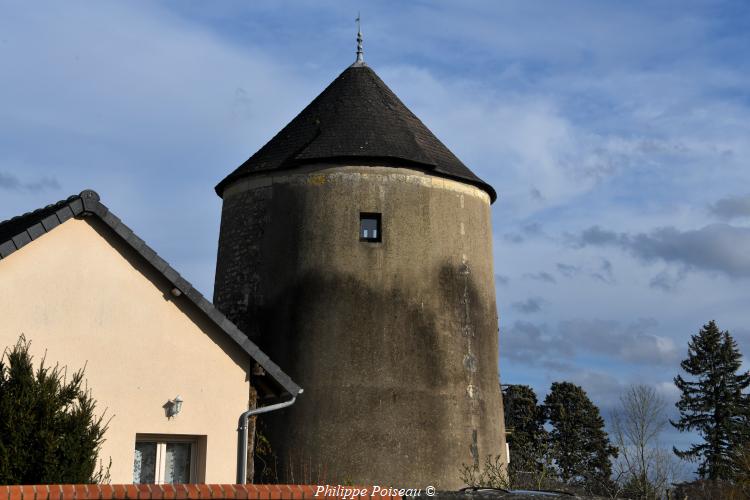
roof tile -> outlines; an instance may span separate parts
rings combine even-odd
[[[107,211],[104,216],[100,218],[108,225],[113,228],[117,227],[122,221],[112,213],[107,210]]]
[[[136,250],[140,252],[145,245],[146,245],[145,242],[134,233],[130,232],[132,233],[128,239],[128,243]]]
[[[174,285],[183,293],[185,293],[188,289],[192,288],[192,287],[189,282],[182,277],[180,276],[175,280]]]
[[[168,267],[162,271],[162,274],[172,283],[173,283],[180,277],[179,273],[170,266],[166,266]]]
[[[5,258],[11,254],[16,251],[16,247],[12,240],[8,240],[8,241],[0,243],[0,257]]]
[[[31,237],[29,235],[25,230],[12,238],[13,241],[17,249],[19,249],[28,243],[32,241]]]
[[[364,162],[381,159],[396,160],[399,166],[417,165],[435,175],[450,178],[478,186],[489,194],[492,201],[497,197],[494,189],[471,171],[405,106],[372,69],[365,65],[350,66],[274,137],[238,168],[216,186],[217,193],[221,196],[225,188],[235,180],[250,175],[328,160],[354,159]]]
[[[43,226],[46,231],[50,231],[60,224],[59,220],[55,214],[53,214],[43,219],[41,222]]]
[[[130,239],[134,234],[132,230],[123,224],[117,224],[114,228],[115,232],[119,235],[124,239],[130,243]]]
[[[28,228],[27,232],[32,239],[36,239],[42,235],[46,233],[46,231],[44,227],[41,223],[38,223]]]
[[[74,217],[74,215],[72,211],[69,206],[66,205],[56,211],[56,214],[60,222],[62,223]]]
[[[166,262],[161,259],[153,249],[147,246],[143,246],[139,251],[140,254],[160,271],[160,272],[168,266]],[[160,267],[158,264],[157,259],[164,264]]]
[[[191,300],[197,304],[200,300],[202,298],[202,294],[197,290],[193,287],[191,285],[188,289],[182,290],[184,294],[188,296]]]
[[[74,215],[76,216],[83,212],[84,208],[83,203],[80,198],[74,200],[70,202],[68,206],[70,207]]]

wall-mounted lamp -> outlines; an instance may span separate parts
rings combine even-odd
[[[173,400],[169,400],[165,405],[166,413],[168,418],[172,418],[181,412],[183,401],[178,394]]]

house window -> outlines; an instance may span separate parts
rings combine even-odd
[[[360,241],[374,242],[378,242],[382,241],[381,220],[381,213],[360,213]]]
[[[197,439],[187,438],[176,438],[169,436],[158,436],[156,437],[140,437],[136,438],[133,474],[133,483],[138,484],[171,484],[196,482],[197,447]]]

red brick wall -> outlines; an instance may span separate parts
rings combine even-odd
[[[316,486],[308,485],[234,485],[230,484],[146,485],[24,485],[0,486],[0,500],[104,500],[121,499],[125,500],[210,499],[285,499],[342,498],[336,497],[315,496]],[[379,499],[401,499],[397,496],[377,497]]]

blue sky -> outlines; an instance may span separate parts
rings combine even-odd
[[[501,375],[504,383],[530,383],[542,398],[552,381],[568,380],[581,384],[606,415],[628,383],[652,383],[671,403],[677,397],[672,381],[691,335],[712,318],[734,334],[743,352],[750,352],[750,62],[750,7],[745,1],[523,2],[330,1],[288,2],[60,2],[40,3],[0,0],[0,220],[93,187],[106,204],[204,293],[211,296],[220,210],[213,186],[260,147],[354,60],[355,14],[362,12],[366,61],[439,138],[500,194],[493,208],[495,267],[501,330]],[[667,441],[684,445],[688,437],[669,432]]]

